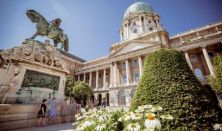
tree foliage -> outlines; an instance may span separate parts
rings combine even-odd
[[[213,93],[205,90],[196,78],[186,62],[183,54],[173,49],[162,49],[151,54],[147,57],[145,61],[143,74],[140,80],[133,99],[131,105],[131,110],[135,109],[139,106],[149,104],[155,105],[159,105],[163,107],[163,111],[169,114],[173,115],[174,119],[170,124],[172,130],[201,130],[205,129],[212,130],[215,123],[221,123],[222,116],[220,107],[218,106],[218,102]]]
[[[216,56],[213,61],[214,70],[215,74],[215,76],[210,76],[209,83],[210,81],[210,84],[213,88],[218,94],[222,94],[222,56]]]
[[[73,78],[74,77],[68,77],[66,78],[65,89],[65,96],[69,97],[72,95],[70,93],[75,84],[75,82]]]
[[[66,96],[72,97],[79,102],[81,100],[85,98],[83,97],[87,97],[89,98],[93,95],[93,91],[92,90],[87,83],[80,81],[75,82],[72,77],[68,77],[66,81],[66,85],[65,92]]]

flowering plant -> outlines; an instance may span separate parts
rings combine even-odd
[[[163,125],[162,126],[161,121],[171,121],[174,119],[173,116],[169,115],[170,114],[165,115],[162,111],[162,107],[158,106],[147,105],[143,105],[138,107],[135,111],[119,110],[108,109],[102,108],[98,110],[96,109],[90,110],[89,112],[85,112],[82,116],[77,116],[77,118],[78,122],[76,122],[74,128],[78,131],[122,131],[120,130],[127,131],[139,131],[144,130],[149,131],[160,130],[164,128],[169,130],[169,125]]]

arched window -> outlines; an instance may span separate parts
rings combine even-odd
[[[118,93],[118,105],[126,105],[125,96],[125,91],[123,90],[119,90]]]
[[[198,63],[198,60],[197,55],[194,54],[190,56],[190,58],[191,62],[195,64],[196,63]]]
[[[199,68],[195,68],[194,71],[195,76],[200,80],[204,79],[203,78],[203,75],[201,69]]]
[[[136,83],[137,82],[139,82],[140,77],[139,72],[136,72],[134,75]]]

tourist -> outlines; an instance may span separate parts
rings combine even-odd
[[[66,117],[68,105],[67,103],[67,99],[65,98],[61,105],[61,121],[62,123],[66,123]]]
[[[93,109],[93,104],[91,100],[89,99],[88,99],[86,107],[86,111],[87,111],[91,109]]]
[[[46,126],[45,119],[46,111],[47,107],[45,103],[46,103],[46,101],[48,100],[44,99],[43,98],[41,106],[39,112],[38,110],[37,118],[39,118],[38,122],[38,126],[41,126],[41,124],[44,126]]]
[[[52,98],[50,101],[49,114],[49,124],[53,123],[53,122],[56,117],[56,106],[55,99],[57,98]]]
[[[105,100],[107,99],[103,98],[101,106],[105,108],[106,106],[106,101]]]
[[[73,115],[71,118],[71,120],[72,122],[76,120],[75,117],[76,114],[78,110],[78,105],[75,100],[74,100],[71,107],[71,115]]]

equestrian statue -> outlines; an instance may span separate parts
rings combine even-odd
[[[68,42],[68,38],[67,35],[63,33],[63,31],[60,27],[60,23],[62,22],[60,18],[57,18],[52,21],[48,22],[42,15],[34,10],[28,10],[27,9],[26,14],[31,21],[36,24],[37,31],[36,32],[30,39],[35,39],[35,37],[39,35],[42,36],[46,36],[51,39],[53,40],[55,48],[58,45],[56,44],[61,43],[61,50],[62,48],[67,52],[69,48]]]

